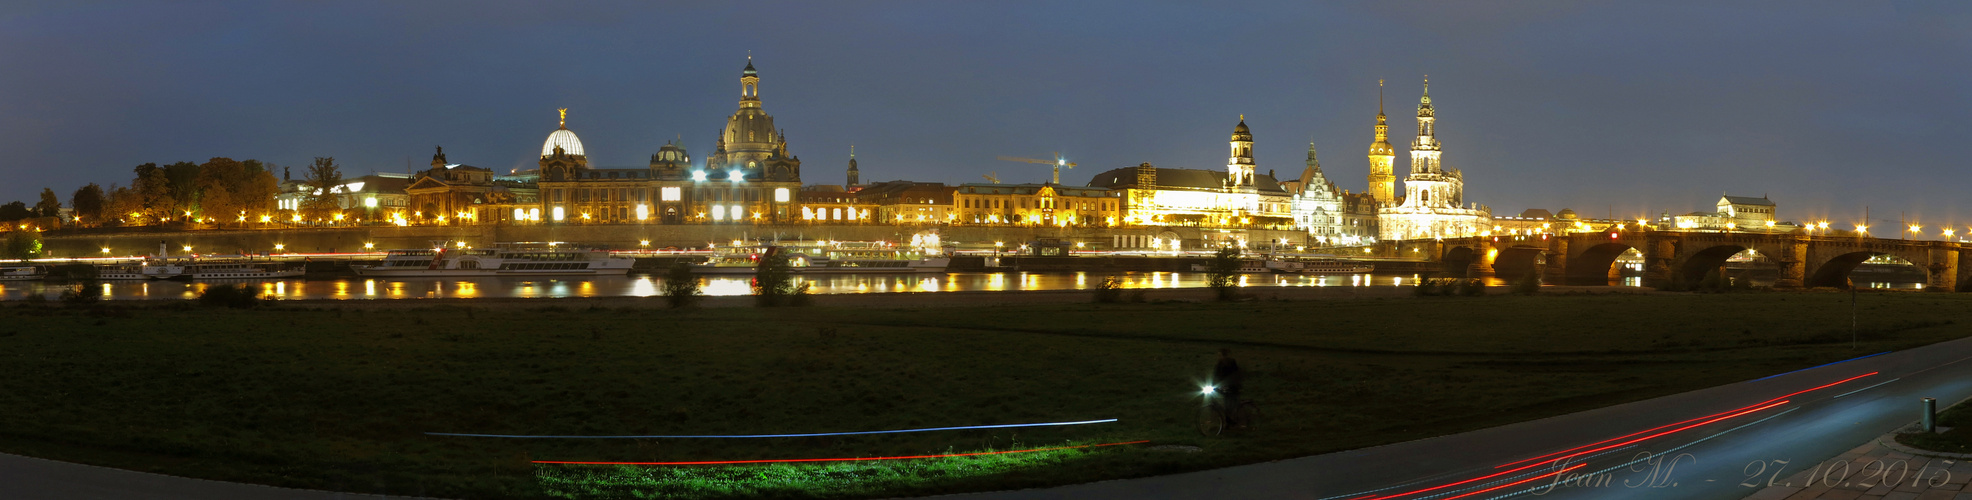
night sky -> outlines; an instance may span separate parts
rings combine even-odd
[[[26,200],[51,186],[64,198],[85,182],[129,184],[132,166],[223,156],[300,167],[316,156],[335,156],[348,175],[422,167],[441,144],[452,161],[501,170],[531,166],[560,106],[599,167],[642,166],[666,140],[681,137],[695,160],[703,159],[738,99],[740,71],[750,50],[762,77],[761,97],[804,165],[804,182],[838,184],[853,143],[865,179],[976,182],[991,171],[1007,182],[1045,182],[1043,166],[995,161],[997,155],[1048,157],[1056,150],[1083,165],[1063,178],[1080,185],[1098,171],[1146,162],[1165,167],[1224,169],[1228,136],[1241,113],[1254,131],[1259,169],[1296,177],[1312,138],[1329,178],[1345,189],[1363,190],[1379,78],[1389,80],[1387,103],[1401,179],[1422,79],[1429,74],[1446,165],[1464,170],[1468,198],[1507,216],[1532,207],[1625,217],[1708,210],[1721,192],[1774,198],[1784,220],[1831,219],[1844,228],[1868,205],[1879,221],[1907,211],[1927,225],[1972,225],[1965,140],[1971,131],[1972,9],[1962,2],[1792,2],[1722,7],[1710,2],[1378,2],[1349,6],[1231,2],[702,2],[671,4],[444,2],[110,3],[13,1],[0,9],[0,200]]]

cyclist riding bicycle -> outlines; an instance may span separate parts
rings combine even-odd
[[[1230,349],[1222,348],[1219,353],[1219,357],[1213,372],[1213,382],[1219,395],[1223,397],[1229,407],[1235,407],[1239,402],[1243,387],[1243,371],[1235,360],[1231,357]]]

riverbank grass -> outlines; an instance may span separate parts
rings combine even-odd
[[[1199,470],[1358,448],[1472,430],[1713,386],[1967,335],[1972,296],[1886,292],[1861,296],[1859,347],[1850,348],[1848,295],[1812,293],[1715,294],[1485,296],[1309,301],[1183,302],[927,308],[604,309],[580,300],[542,301],[544,307],[468,308],[206,308],[165,304],[107,304],[90,307],[13,303],[0,307],[0,452],[192,477],[342,491],[465,498],[693,498],[772,497],[870,498],[1031,487]],[[1266,423],[1252,431],[1205,439],[1192,428],[1198,393],[1220,348],[1229,348],[1249,373],[1246,392],[1266,409]],[[1119,422],[1080,426],[776,439],[501,439],[431,436],[427,432],[577,435],[676,435],[828,432],[1103,419]],[[681,466],[567,466],[534,461],[709,461],[922,455],[1138,441],[1148,445],[880,462]]]

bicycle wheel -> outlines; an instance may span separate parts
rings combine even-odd
[[[1261,418],[1261,411],[1257,404],[1251,401],[1242,401],[1239,405],[1237,412],[1237,427],[1241,429],[1250,429],[1257,425]]]
[[[1216,436],[1222,433],[1226,425],[1225,413],[1216,405],[1201,406],[1197,419],[1197,428],[1202,435],[1209,436]]]

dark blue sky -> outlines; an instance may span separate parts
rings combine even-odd
[[[855,144],[865,180],[976,182],[989,171],[1009,182],[1044,181],[1043,167],[993,160],[1000,155],[1043,157],[1058,150],[1084,166],[1063,176],[1077,185],[1099,170],[1148,162],[1167,167],[1224,168],[1227,136],[1241,113],[1255,132],[1260,167],[1286,177],[1299,173],[1311,137],[1330,178],[1351,191],[1363,189],[1378,78],[1389,79],[1388,105],[1401,175],[1422,76],[1430,74],[1446,164],[1465,171],[1468,197],[1505,216],[1533,207],[1625,216],[1707,209],[1721,192],[1773,196],[1784,219],[1854,221],[1866,203],[1880,220],[1906,210],[1929,224],[1972,224],[1965,148],[1972,53],[1972,11],[1961,2],[1791,2],[1721,6],[1714,2],[1387,2],[1348,4],[1213,2],[699,2],[672,4],[445,2],[114,3],[17,1],[0,8],[0,200],[31,199],[44,186],[66,195],[85,182],[128,184],[132,165],[226,156],[299,166],[315,156],[334,156],[350,172],[398,171],[427,162],[433,145],[444,145],[451,160],[501,170],[530,165],[562,106],[597,166],[641,166],[665,140],[681,135],[694,157],[702,159],[738,99],[738,74],[750,49],[761,72],[763,104],[785,131],[810,183],[840,183],[850,144]]]

